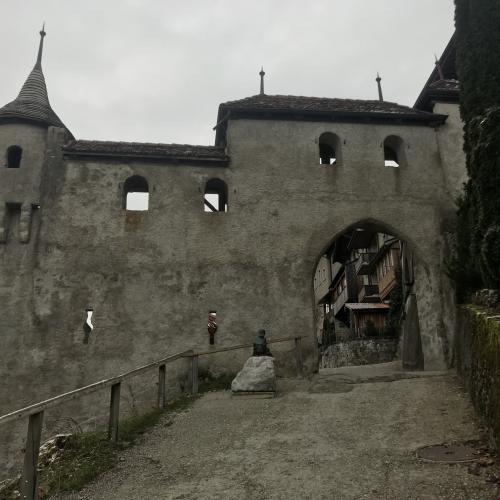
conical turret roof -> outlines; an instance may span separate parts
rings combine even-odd
[[[42,29],[37,61],[33,69],[29,75],[16,99],[0,109],[0,120],[3,121],[8,119],[17,120],[25,120],[37,122],[45,125],[66,128],[64,124],[52,109],[49,100],[41,63],[43,47],[43,39],[46,32]]]

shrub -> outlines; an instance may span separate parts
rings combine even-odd
[[[449,276],[455,281],[459,299],[464,299],[466,294],[482,287],[500,288],[500,188],[500,65],[497,60],[500,49],[500,3],[496,0],[455,0],[456,10],[455,18],[457,47],[457,68],[461,89],[460,95],[461,115],[465,123],[464,148],[469,179],[458,203],[456,240],[452,257],[446,262]]]
[[[367,320],[364,329],[364,336],[369,337],[375,337],[379,335],[379,331],[372,320]]]

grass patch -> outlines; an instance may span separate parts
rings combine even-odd
[[[135,443],[138,437],[144,434],[149,429],[157,424],[164,413],[165,414],[166,410],[156,408],[144,414],[128,417],[119,423],[119,441],[118,446],[125,447]]]
[[[41,464],[39,483],[43,496],[60,492],[78,490],[104,472],[113,468],[117,459],[117,446],[107,440],[107,432],[93,432],[72,435],[68,439],[57,460],[48,464]]]
[[[184,395],[168,403],[167,412],[178,412],[188,408],[193,403],[197,396],[188,395]]]
[[[69,436],[62,441],[55,441],[48,454],[44,457],[40,457],[39,466],[39,498],[44,499],[56,494],[64,492],[77,491],[115,466],[118,460],[120,451],[133,446],[142,435],[160,422],[164,415],[185,410],[195,401],[196,397],[184,395],[168,403],[167,409],[154,408],[144,414],[131,416],[120,420],[119,427],[119,441],[115,444],[108,440],[107,431],[86,432]],[[199,372],[199,393],[230,389],[234,375],[225,374],[217,377],[208,372]],[[0,500],[8,500],[16,498],[15,490],[19,491],[21,484],[11,482],[8,488],[0,491]]]
[[[201,371],[200,369],[199,378],[199,384],[198,393],[204,393],[212,391],[227,390],[231,389],[231,383],[235,376],[230,374],[223,374],[219,376],[214,376],[209,372]]]
[[[189,395],[185,395],[170,402],[166,409],[153,409],[143,414],[125,418],[119,422],[119,442],[115,444],[108,441],[107,431],[87,432],[68,436],[63,439],[56,438],[48,453],[40,457],[39,466],[39,498],[44,499],[59,493],[79,490],[84,486],[115,466],[119,457],[119,451],[131,447],[139,437],[158,423],[164,415],[181,411],[189,407],[196,398]],[[19,491],[20,483],[12,483],[0,493],[0,500],[6,500],[17,498],[15,490]]]

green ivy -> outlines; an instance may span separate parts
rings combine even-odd
[[[364,332],[363,332],[365,337],[375,337],[379,336],[379,331],[376,327],[374,322],[370,319],[368,320],[367,320],[365,325],[364,328]]]
[[[469,179],[458,202],[456,240],[453,256],[447,262],[448,273],[455,282],[459,299],[464,299],[469,292],[482,287],[500,288],[500,59],[500,2],[496,0],[455,0],[456,10],[455,16],[457,49],[457,68],[461,89],[460,97],[461,113],[464,124],[464,148]]]

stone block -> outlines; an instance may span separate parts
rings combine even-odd
[[[276,387],[276,378],[274,364],[274,358],[266,356],[253,356],[246,361],[244,367],[236,376],[231,385],[232,392],[268,392],[275,391]]]

